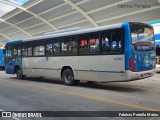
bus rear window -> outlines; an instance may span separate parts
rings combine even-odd
[[[138,25],[136,26],[131,26],[131,31],[132,45],[135,51],[153,51],[154,49],[154,37],[153,28],[149,26]]]

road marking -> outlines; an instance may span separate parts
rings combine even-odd
[[[17,120],[22,120],[16,117],[12,117],[12,119]],[[4,111],[5,112],[4,110],[0,109],[0,111]],[[7,117],[5,118],[9,118],[11,117]],[[2,116],[2,118],[3,118],[3,117]]]
[[[114,104],[125,106],[129,107],[136,108],[148,111],[156,111],[160,112],[160,110],[149,108],[141,106],[139,106],[132,104],[128,104],[112,100],[100,98],[92,96],[88,96],[88,95],[81,94],[74,92],[68,92],[61,90],[48,88],[40,86],[37,86],[29,84],[22,83],[13,81],[3,80],[4,81],[16,84],[16,85],[20,84],[18,85],[22,85],[35,88],[39,88],[50,91],[59,92],[72,95],[76,96],[80,96],[81,97],[95,100],[100,101],[101,101]]]

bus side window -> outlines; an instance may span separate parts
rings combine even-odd
[[[53,47],[51,39],[50,41],[46,41],[46,55],[49,56],[53,55]]]
[[[105,32],[101,34],[102,40],[102,54],[109,53],[110,53],[111,47],[111,32]]]
[[[122,47],[121,44],[122,44],[121,41],[122,41],[121,32],[120,30],[116,30],[112,32],[112,41],[111,52],[119,52],[117,53],[121,52]]]
[[[82,54],[89,54],[89,36],[85,35],[81,35],[83,36],[79,36],[79,42],[80,44],[79,47],[80,45],[79,49],[79,53]]]
[[[34,41],[33,44],[33,55],[36,56],[44,56],[45,54],[45,48],[44,41],[42,40],[38,40],[40,41]]]
[[[21,56],[21,44],[18,44],[18,56]]]
[[[32,42],[28,42],[27,47],[28,51],[28,55],[26,56],[32,56]]]
[[[76,55],[77,53],[77,42],[76,37],[67,37],[63,38],[61,45],[62,44],[61,54],[64,55]]]
[[[13,47],[13,56],[18,56],[18,47],[19,46],[15,45]]]
[[[22,46],[22,56],[27,56],[27,43],[23,43]]]
[[[91,34],[90,37],[89,41],[90,45],[90,53],[93,54],[91,53],[95,54],[93,53],[98,54],[99,52],[99,36],[96,32],[96,34]]]
[[[60,38],[55,38],[53,41],[53,46],[52,44],[53,48],[53,55],[60,55]]]

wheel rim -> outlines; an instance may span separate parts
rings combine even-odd
[[[73,76],[69,73],[66,73],[64,77],[65,81],[67,82],[71,82],[73,80]]]

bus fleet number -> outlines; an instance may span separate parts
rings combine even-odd
[[[123,58],[119,57],[114,57],[114,60],[117,60],[115,61],[119,60],[123,60]]]

